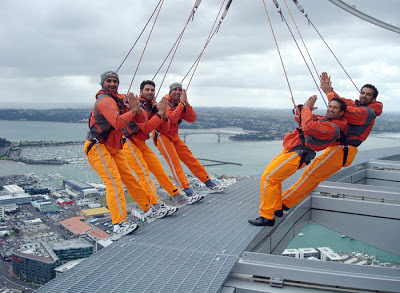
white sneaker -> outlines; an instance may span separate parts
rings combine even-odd
[[[215,185],[211,187],[208,187],[210,193],[220,193],[224,192],[227,188],[226,184],[220,183],[220,182]]]
[[[113,227],[113,235],[111,240],[117,240],[123,236],[128,235],[132,233],[139,228],[138,224],[137,224],[130,222],[122,222],[118,224],[115,224]]]
[[[186,201],[187,202],[185,203],[190,205],[194,203],[198,202],[204,198],[204,196],[196,194],[192,195],[191,197],[187,197]]]
[[[173,196],[174,201],[179,205],[184,205],[188,204],[190,205],[199,201],[204,198],[202,195],[199,195],[195,194],[189,197],[184,194],[186,193],[181,192],[180,193]]]
[[[168,216],[172,215],[173,214],[178,211],[178,207],[173,206],[171,205],[167,205],[163,202],[162,201],[160,207],[162,208],[166,208],[168,211]]]
[[[158,209],[153,208],[155,207],[151,207],[145,214],[146,217],[151,218],[162,218],[168,215],[168,209],[166,208],[161,207]]]

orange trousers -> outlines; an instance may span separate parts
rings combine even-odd
[[[189,169],[200,181],[204,183],[209,180],[209,176],[205,169],[198,160],[194,156],[182,139],[178,136],[169,136],[162,134],[158,134],[157,140],[155,137],[155,131],[153,131],[153,140],[161,153],[167,162],[176,181],[181,189],[184,189],[190,187],[180,161],[182,161]]]
[[[269,164],[265,169],[260,181],[260,216],[271,220],[274,219],[274,214],[275,210],[282,210],[282,182],[296,172],[299,168],[301,157],[295,152],[289,152],[284,149],[281,154],[277,155]],[[305,166],[304,162],[301,167],[301,168]]]
[[[94,144],[87,155],[87,149],[91,142],[92,141],[86,141],[84,147],[84,151],[87,156],[89,162],[106,186],[106,199],[113,223],[114,224],[127,220],[126,202],[122,182],[125,185],[130,195],[138,204],[143,211],[147,211],[150,207],[150,203],[146,192],[140,184],[136,180],[129,168],[127,161],[122,150],[112,148],[100,143]]]
[[[341,169],[343,164],[343,157],[344,155],[343,146],[339,145],[334,145],[325,149],[323,153],[313,160],[307,167],[297,182],[284,193],[282,203],[286,206],[290,208],[296,205],[308,195],[312,191],[317,187],[320,182],[325,180],[332,175]],[[347,167],[353,162],[358,150],[355,146],[348,146],[348,155],[346,163],[343,167]]]
[[[156,155],[146,143],[146,142],[135,137],[128,138],[124,145],[123,150],[129,166],[136,174],[141,184],[149,195],[152,205],[159,201],[154,183],[150,176],[150,172],[153,173],[160,185],[172,196],[176,195],[180,191],[173,183],[164,169],[160,161]],[[157,200],[156,202],[152,201]]]

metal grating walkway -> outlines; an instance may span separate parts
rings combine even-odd
[[[101,250],[69,271],[49,282],[37,290],[37,292],[151,292],[218,292],[241,254],[262,229],[273,229],[269,227],[262,228],[250,225],[247,220],[258,216],[259,196],[259,176],[242,181],[232,186],[223,194],[210,195],[198,204],[183,207],[173,216],[157,220],[142,227],[132,235],[124,237],[117,242]],[[381,151],[365,151],[358,154],[355,163],[360,163],[375,158],[399,154],[400,148],[392,148]],[[284,182],[283,189],[293,184],[301,174],[302,169]]]

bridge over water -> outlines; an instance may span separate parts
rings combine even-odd
[[[238,133],[230,132],[219,131],[205,130],[207,131],[202,132],[204,131],[199,132],[199,131],[194,132],[186,131],[179,134],[179,136],[183,138],[184,142],[186,142],[186,138],[191,135],[216,135],[218,139],[218,143],[219,141],[220,143],[221,137],[229,137],[234,135]]]

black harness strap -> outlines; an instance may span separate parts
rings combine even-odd
[[[89,145],[86,151],[86,155],[88,155],[93,146],[97,143],[99,143],[99,140],[95,139],[93,139]]]
[[[347,138],[343,132],[341,130],[340,137],[340,142],[342,146],[343,144],[343,150],[344,154],[343,157],[343,161],[342,165],[343,167],[346,163],[348,155],[348,142]]]
[[[304,134],[301,128],[302,127],[299,127],[295,129],[299,132],[299,136],[301,141],[301,153],[300,155],[301,159],[299,164],[298,169],[301,168],[302,165],[305,161],[308,166],[309,162],[307,164],[306,159],[308,152],[305,147],[305,139]]]
[[[157,142],[159,134],[160,133],[156,130],[155,132],[155,136],[153,138],[153,142],[155,145],[156,146],[157,146]]]

